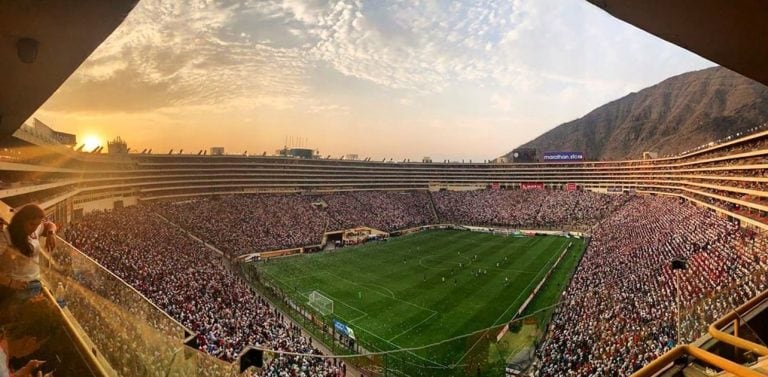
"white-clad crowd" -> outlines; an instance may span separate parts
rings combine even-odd
[[[254,293],[237,277],[223,267],[219,260],[220,256],[197,241],[190,238],[181,230],[172,226],[146,207],[132,207],[109,213],[94,212],[67,229],[66,236],[74,245],[122,278],[175,319],[198,334],[197,341],[201,350],[227,361],[234,360],[246,345],[261,345],[273,349],[302,353],[315,353],[319,352],[305,336],[264,299]],[[340,376],[343,369],[331,359],[284,357],[275,359],[263,371],[264,375],[281,376],[288,370],[297,371],[296,376]]]
[[[555,312],[546,339],[537,350],[538,362],[538,376],[627,376],[678,344],[691,341],[703,333],[713,319],[724,314],[729,306],[742,303],[754,293],[766,288],[765,269],[768,265],[768,252],[762,240],[753,248],[750,235],[739,230],[738,226],[710,212],[678,199],[655,197],[636,197],[594,229],[591,242],[562,298],[562,303]],[[746,292],[740,295],[728,295],[732,301],[725,305],[721,300],[723,291],[731,291],[737,287]],[[672,262],[675,258],[687,261],[687,269],[672,269]],[[678,324],[678,312],[682,320]]]
[[[171,316],[197,333],[200,349],[225,360],[233,360],[246,345],[262,345],[292,352],[319,353],[310,340],[268,303],[222,265],[222,257],[159,216],[164,217],[226,251],[273,249],[317,244],[325,229],[369,226],[391,231],[441,221],[472,225],[499,225],[525,228],[591,226],[592,239],[553,316],[548,333],[537,349],[537,376],[626,376],[681,342],[689,342],[702,334],[708,323],[767,287],[768,245],[763,237],[743,230],[711,212],[675,198],[541,190],[484,190],[457,192],[351,192],[316,195],[280,194],[226,197],[182,203],[149,204],[108,213],[92,213],[67,230],[67,237],[79,248],[131,284]],[[332,359],[277,357],[261,372],[271,376],[342,376],[346,366]],[[672,261],[679,258],[687,262],[686,270],[672,270]]]
[[[611,195],[599,194],[587,191],[556,191],[536,189],[532,190],[487,190],[465,191],[441,191],[432,194],[442,221],[466,225],[488,225],[539,228],[552,228],[568,226],[575,227],[594,224],[620,206],[627,198],[622,195]]]

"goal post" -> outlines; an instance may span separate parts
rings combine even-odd
[[[324,295],[317,291],[312,291],[309,295],[308,305],[320,313],[321,315],[326,316],[333,313],[333,301]]]

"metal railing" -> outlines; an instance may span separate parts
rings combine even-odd
[[[700,348],[694,345],[681,345],[669,351],[633,374],[632,377],[644,377],[657,376],[673,367],[679,360],[681,365],[686,365],[690,363],[690,358],[697,360],[739,377],[750,377],[767,376],[765,374]],[[739,330],[743,321],[743,317],[768,301],[768,290],[765,290],[742,305],[726,314],[709,325],[708,333],[715,339],[736,348],[746,350],[762,356],[768,356],[768,347],[743,338],[739,336]],[[722,330],[733,324],[733,335]]]
[[[63,240],[59,240],[57,247],[48,257],[41,258],[41,281],[57,295],[58,286],[62,287],[64,297],[55,297],[66,301],[65,317],[69,322],[69,327],[77,336],[77,342],[89,350],[90,357],[99,364],[100,375],[111,376],[161,375],[170,376],[239,376],[238,363],[228,363],[185,345],[185,340],[194,333],[173,319],[128,284]]]

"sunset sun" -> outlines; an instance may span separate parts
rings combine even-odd
[[[83,138],[84,147],[83,148],[84,151],[89,152],[94,150],[103,144],[100,137],[93,135],[88,135]]]

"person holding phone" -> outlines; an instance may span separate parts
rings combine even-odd
[[[9,342],[6,333],[6,329],[0,326],[0,377],[53,377],[53,372],[46,373],[44,374],[42,370],[37,370],[37,373],[34,371],[45,363],[45,361],[37,360],[30,360],[21,368],[14,372],[10,366],[11,353],[9,347]]]
[[[57,228],[54,223],[44,221],[45,214],[42,208],[33,204],[29,204],[16,211],[9,223],[0,234],[0,302],[4,302],[8,299],[14,297],[25,300],[38,295],[41,291],[39,257],[41,250],[39,239],[42,235],[46,237],[46,248],[51,251],[56,246],[55,235]]]

